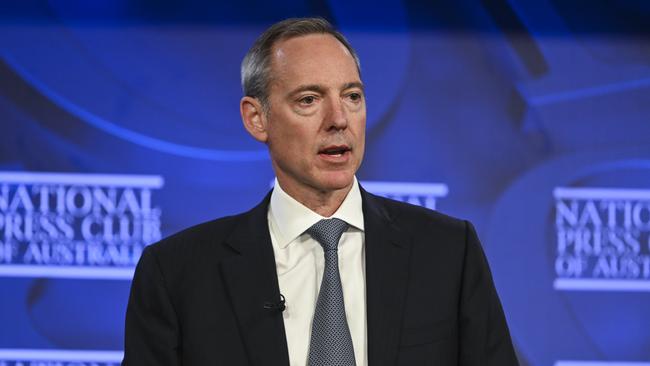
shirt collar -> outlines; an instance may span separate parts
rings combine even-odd
[[[311,210],[287,194],[281,187],[276,177],[274,184],[269,207],[270,218],[277,229],[276,237],[277,243],[280,248],[286,248],[290,243],[318,221],[326,218]],[[354,177],[353,185],[341,205],[337,210],[330,218],[339,218],[358,230],[364,231],[364,225],[361,194],[356,177]]]

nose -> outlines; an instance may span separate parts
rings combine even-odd
[[[347,128],[348,122],[348,116],[347,111],[343,102],[340,98],[335,97],[330,99],[328,109],[325,118],[326,128],[327,130],[331,129],[340,130]]]

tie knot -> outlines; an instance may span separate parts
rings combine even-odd
[[[322,245],[325,250],[336,250],[341,236],[347,229],[348,225],[345,221],[335,218],[330,219],[322,219],[305,231]]]

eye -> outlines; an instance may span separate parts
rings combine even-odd
[[[361,101],[362,97],[362,94],[357,92],[352,92],[354,93],[350,93],[348,96],[349,99],[354,102],[358,102]]]
[[[308,95],[299,99],[299,102],[304,105],[312,105],[316,101],[316,97],[312,95]]]

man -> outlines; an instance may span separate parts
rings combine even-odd
[[[243,214],[201,224],[146,248],[136,270],[127,312],[124,365],[467,365],[517,365],[507,326],[483,252],[471,224],[435,212],[368,194],[358,184],[354,175],[362,161],[365,139],[366,104],[358,57],[345,38],[323,19],[290,19],[274,25],[258,38],[242,63],[242,81],[245,95],[240,106],[244,128],[257,140],[267,144],[276,178],[274,190],[255,208]]]

